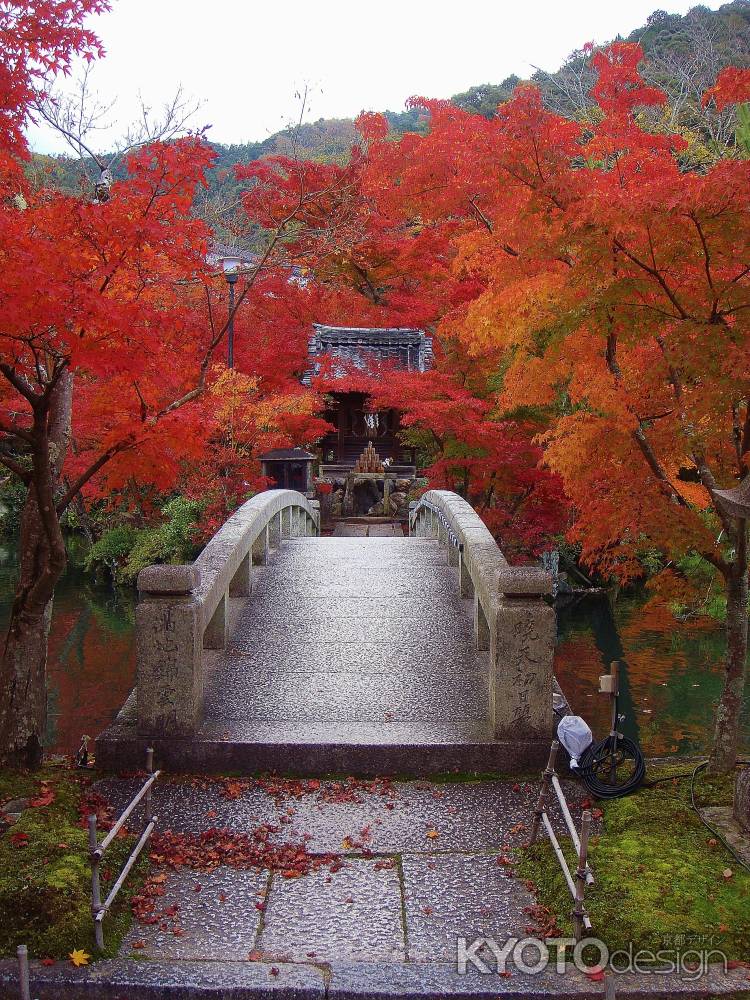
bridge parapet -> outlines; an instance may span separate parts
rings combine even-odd
[[[293,490],[276,489],[258,494],[237,510],[217,532],[192,565],[152,565],[141,571],[137,579],[140,598],[136,611],[137,703],[138,734],[151,737],[184,736],[193,733],[203,720],[203,677],[211,650],[223,650],[237,614],[251,594],[253,565],[266,565],[270,550],[279,546],[283,538],[320,534],[320,504]]]
[[[460,594],[474,602],[474,626],[477,648],[490,652],[490,709],[495,739],[548,743],[553,725],[552,702],[555,613],[546,599],[552,592],[552,576],[541,568],[510,565],[486,526],[472,506],[455,492],[432,489],[410,505],[409,524],[410,536],[435,538],[447,548],[448,563],[457,566]]]

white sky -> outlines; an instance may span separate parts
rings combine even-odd
[[[402,110],[408,96],[448,97],[478,83],[499,82],[511,73],[527,78],[536,66],[555,70],[568,53],[588,41],[603,42],[640,26],[654,9],[662,6],[672,13],[684,13],[697,2],[654,0],[428,0],[263,0],[114,0],[112,13],[89,20],[108,51],[91,76],[92,87],[104,103],[117,99],[109,119],[117,123],[113,132],[100,134],[95,147],[105,150],[137,115],[139,91],[147,104],[157,107],[171,98],[181,83],[187,95],[204,102],[192,122],[196,126],[212,123],[208,138],[225,143],[262,140],[283,126],[300,111],[295,90],[310,85],[309,121],[324,117],[354,117],[362,110]],[[51,130],[33,126],[28,133],[33,149],[42,152],[64,151],[65,145]],[[721,6],[720,0],[703,0],[712,10]]]

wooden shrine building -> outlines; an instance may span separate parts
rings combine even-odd
[[[369,443],[373,445],[380,459],[389,461],[390,472],[411,479],[417,474],[414,449],[405,448],[397,438],[401,426],[399,410],[375,411],[369,407],[369,398],[365,393],[329,391],[330,406],[323,416],[337,429],[322,439],[321,475],[335,479],[349,474]],[[379,363],[390,362],[403,369],[424,372],[432,366],[432,338],[421,330],[408,328],[349,328],[314,324],[308,350],[309,366],[302,380],[307,385],[320,369],[320,360],[325,354],[334,360],[333,374],[336,375],[335,360],[342,359],[341,376],[353,366],[362,371],[372,371]]]

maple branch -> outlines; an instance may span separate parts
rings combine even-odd
[[[33,444],[33,437],[31,432],[25,429],[17,427],[14,423],[8,424],[3,421],[0,421],[0,432],[10,436],[15,436],[29,444]]]
[[[668,285],[658,268],[651,266],[641,260],[636,256],[616,237],[612,244],[639,268],[654,278],[660,286],[669,300],[677,311],[681,319],[694,319],[683,307],[672,290]]]
[[[711,262],[710,253],[705,235],[702,227],[694,212],[687,216],[691,219],[697,231],[702,248],[704,260],[704,268],[708,285],[713,297],[711,317],[713,319],[717,316],[718,297],[714,285],[711,273]]]
[[[113,445],[99,456],[95,462],[71,484],[56,505],[56,510],[58,515],[62,514],[73,499],[97,472],[116,455],[136,444],[135,438],[130,436]]]
[[[43,399],[42,395],[35,392],[26,379],[16,373],[10,364],[4,363],[0,363],[0,371],[10,383],[29,403],[35,411]]]
[[[631,434],[649,467],[656,478],[662,490],[672,502],[682,507],[689,508],[688,502],[674,486],[667,475],[660,462],[644,431],[643,423],[634,412],[630,404],[626,402],[626,408],[638,423],[636,428],[632,429]],[[623,388],[623,376],[617,358],[617,334],[611,329],[607,337],[605,356],[607,366],[619,386]]]
[[[16,476],[28,486],[31,481],[32,475],[30,470],[26,469],[18,463],[0,452],[0,463]]]
[[[493,225],[481,209],[470,196],[467,200],[479,222],[484,225],[491,235],[493,232]]]

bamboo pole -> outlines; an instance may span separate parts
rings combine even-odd
[[[575,898],[576,891],[576,887],[566,859],[552,827],[546,812],[542,814],[542,820],[550,840],[552,846],[562,870],[567,884],[572,897]]]
[[[577,941],[582,940],[586,913],[584,903],[584,898],[586,882],[588,844],[591,819],[591,814],[590,810],[585,810],[582,816],[582,821],[578,859],[578,866],[575,877],[574,904],[572,914],[575,936]]]
[[[152,786],[148,784],[145,798],[144,807],[146,824],[150,823],[152,818],[152,807],[151,794]],[[146,751],[146,771],[150,777],[153,773],[153,769],[154,749],[149,747]]]
[[[152,773],[143,786],[120,816],[100,845],[97,850],[100,857],[109,846],[125,823],[133,811],[140,802],[150,791],[151,787],[159,776],[161,772],[157,771]]]
[[[156,817],[154,817],[145,829],[138,843],[129,857],[123,868],[121,873],[96,917],[99,927],[107,910],[111,907],[126,878],[151,835],[156,823]]]
[[[542,819],[543,814],[545,810],[547,793],[550,785],[555,775],[555,768],[556,756],[559,749],[559,741],[553,740],[551,746],[547,765],[542,774],[542,781],[535,809],[533,823],[529,841],[529,845],[533,845],[537,840]]]
[[[19,984],[21,1000],[31,1000],[30,993],[29,968],[28,957],[28,949],[26,945],[22,944],[17,947],[17,955],[19,970]]]
[[[101,922],[99,915],[102,910],[99,865],[100,867],[101,852],[97,844],[97,823],[96,816],[92,814],[88,818],[89,849],[92,872],[92,913],[94,918],[95,936],[96,945],[98,949],[103,949],[103,934]]]
[[[580,840],[567,804],[564,793],[557,776],[554,772],[551,778],[551,782],[556,794],[567,828],[577,854],[580,852]],[[586,870],[586,881],[588,885],[594,884],[594,876],[587,861]]]

